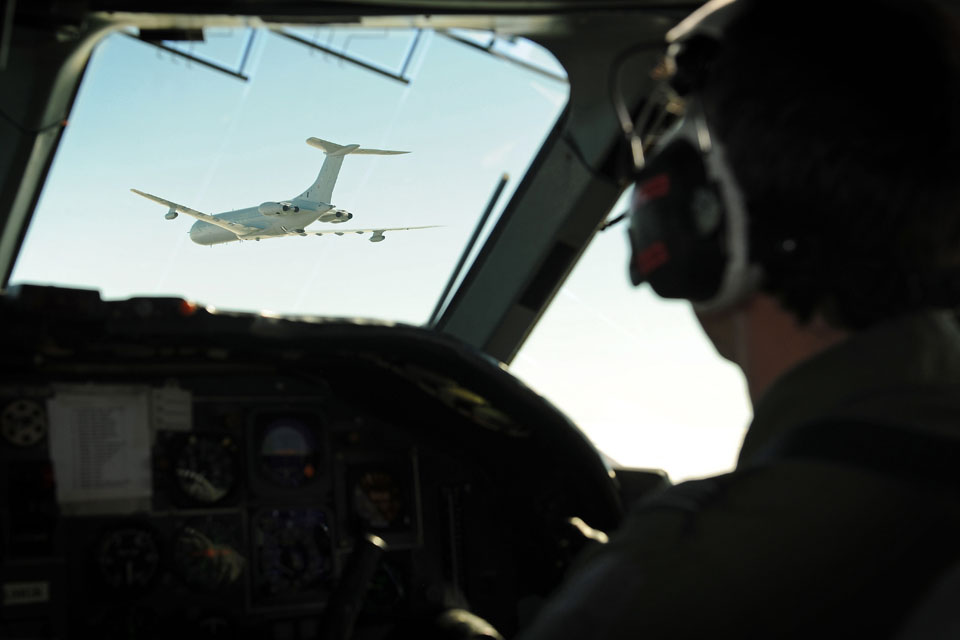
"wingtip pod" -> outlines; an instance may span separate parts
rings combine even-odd
[[[410,152],[408,151],[370,149],[360,148],[359,144],[341,145],[315,137],[310,137],[306,139],[307,145],[320,149],[329,156],[334,156],[352,154],[392,155],[405,154]]]

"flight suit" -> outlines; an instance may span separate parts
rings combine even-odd
[[[806,424],[854,422],[895,427],[900,431],[960,444],[960,327],[951,312],[928,312],[890,321],[857,334],[795,367],[776,381],[758,403],[733,473],[679,484],[633,506],[608,543],[588,550],[523,635],[524,640],[603,638],[684,638],[885,637],[891,635],[931,583],[960,557],[960,492],[838,460],[770,455],[771,445]]]

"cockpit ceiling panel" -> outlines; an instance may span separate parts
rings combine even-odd
[[[341,13],[348,10],[368,14],[396,12],[466,13],[531,14],[590,10],[594,11],[618,9],[680,7],[693,8],[703,3],[686,0],[340,0],[334,1],[312,0],[178,0],[174,1],[152,0],[94,0],[85,4],[92,10],[198,14],[293,15]]]

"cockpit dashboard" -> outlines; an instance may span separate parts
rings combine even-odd
[[[274,638],[385,637],[435,611],[467,607],[507,634],[522,626],[557,581],[579,543],[570,536],[569,518],[578,517],[596,528],[612,528],[620,518],[621,500],[615,476],[584,436],[559,412],[488,357],[452,339],[424,329],[386,324],[215,313],[178,299],[145,298],[103,303],[96,292],[24,286],[3,298],[5,322],[0,402],[3,602],[0,635],[6,638],[47,637],[167,638],[173,635]],[[366,572],[363,589],[344,592],[356,572]],[[348,622],[333,620],[330,603],[352,613]]]

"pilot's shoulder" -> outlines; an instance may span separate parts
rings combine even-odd
[[[908,501],[892,494],[885,479],[835,465],[786,462],[765,467],[747,469],[669,487],[635,505],[605,545],[595,545],[579,558],[564,584],[523,639],[662,637],[700,637],[718,634],[718,630],[802,626],[812,610],[828,609],[854,597],[873,578],[880,550],[919,544],[923,526],[905,543],[903,526],[893,526],[907,508],[914,523],[923,520],[919,506],[910,510]],[[823,576],[829,570],[835,583],[832,589],[823,590]]]

